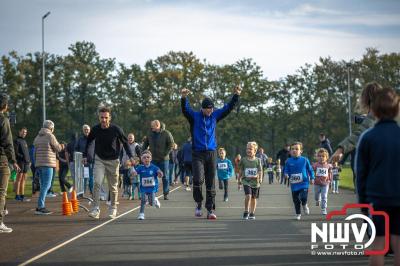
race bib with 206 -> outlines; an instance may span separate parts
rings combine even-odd
[[[290,183],[293,184],[299,183],[303,182],[302,173],[299,173],[295,174],[291,174],[290,177]]]
[[[245,177],[248,178],[252,178],[256,177],[258,172],[257,168],[245,168]]]
[[[151,187],[155,186],[155,181],[154,177],[143,177],[141,181],[142,181],[142,186],[145,187]]]

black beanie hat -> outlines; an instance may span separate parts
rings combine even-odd
[[[212,100],[211,99],[207,97],[208,98],[203,99],[201,106],[203,109],[208,108],[214,108],[214,104]]]

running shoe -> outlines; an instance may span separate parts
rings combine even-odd
[[[0,226],[0,233],[10,233],[14,230],[13,229],[8,227],[3,223],[1,223]]]
[[[296,214],[295,217],[296,220],[300,220],[301,218],[301,214]]]
[[[136,218],[139,220],[144,220],[145,218],[145,217],[144,213],[139,213],[138,217]]]
[[[310,213],[310,211],[308,205],[307,204],[302,206],[303,208],[303,212],[307,215],[311,214]]]
[[[249,219],[249,213],[248,212],[244,212],[242,218],[242,219],[247,220]]]
[[[255,219],[255,214],[254,213],[250,213],[248,217],[249,220],[255,220],[256,218]]]
[[[117,214],[117,209],[113,208],[110,208],[109,211],[109,216],[108,214],[109,218],[114,219],[116,218]]]
[[[224,197],[224,201],[223,199],[224,202],[228,202],[228,197]]]
[[[195,217],[201,217],[202,216],[202,212],[201,208],[196,208],[195,211]]]
[[[94,208],[96,209],[92,209],[89,213],[88,216],[95,219],[99,219],[100,214],[100,210],[98,208]]]
[[[322,213],[323,215],[327,215],[327,210],[326,209],[322,209]]]
[[[154,205],[156,208],[160,208],[161,206],[161,204],[159,200],[157,199],[159,198],[155,198],[154,201]]]
[[[36,208],[35,214],[38,215],[49,215],[53,213],[53,212],[50,211],[43,207],[44,208]]]
[[[189,186],[188,186],[184,189],[187,191],[191,191],[191,187]]]
[[[207,219],[212,220],[216,220],[217,218],[217,217],[213,211],[209,211],[207,215]]]
[[[320,206],[320,201],[316,201],[316,206]]]

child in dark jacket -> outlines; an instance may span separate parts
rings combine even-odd
[[[373,115],[379,120],[373,128],[365,131],[361,136],[357,148],[356,161],[357,190],[360,203],[368,203],[372,205],[374,210],[385,211],[389,216],[389,229],[391,246],[395,255],[394,265],[400,265],[400,170],[399,165],[400,137],[400,128],[394,119],[399,113],[400,98],[392,88],[385,88],[378,92],[371,105]],[[383,250],[385,246],[385,223],[382,216],[377,215],[371,216],[376,228],[376,238],[372,245],[372,249],[377,250]],[[384,265],[384,255],[369,256],[370,265]]]

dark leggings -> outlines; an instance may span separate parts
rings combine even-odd
[[[220,190],[224,189],[224,198],[227,198],[228,196],[228,179],[224,179],[224,180],[219,179],[218,182],[219,180],[219,189],[222,189]]]
[[[292,191],[292,195],[293,201],[295,208],[296,214],[301,214],[301,206],[299,205],[303,205],[303,206],[307,204],[308,194],[308,189],[303,189],[296,191]]]
[[[66,186],[69,190],[71,186],[71,185],[67,180],[66,182],[66,177],[68,170],[68,165],[64,165],[60,164],[59,173],[59,180],[61,192],[66,192]]]

